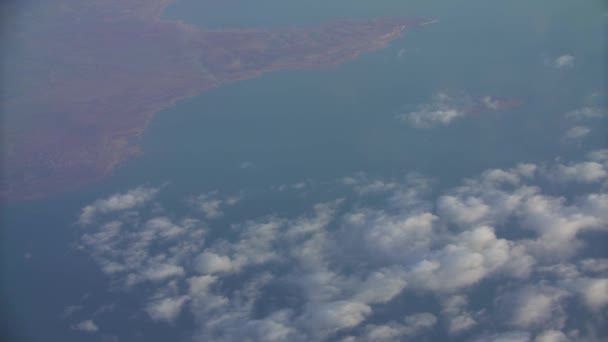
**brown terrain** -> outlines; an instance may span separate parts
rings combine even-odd
[[[37,11],[28,11],[21,22],[31,22],[35,24],[5,23],[6,35],[20,54],[13,62],[4,63],[2,101],[3,129],[3,170],[0,198],[11,201],[40,198],[56,192],[71,190],[107,176],[122,162],[141,152],[133,139],[140,136],[155,113],[174,104],[176,100],[196,95],[205,90],[227,82],[251,78],[273,70],[330,67],[355,58],[361,53],[382,48],[395,39],[408,27],[433,23],[430,19],[410,18],[387,18],[335,21],[320,26],[274,30],[250,29],[228,30],[205,30],[180,22],[160,20],[160,14],[175,0],[70,0],[38,1],[42,3]]]

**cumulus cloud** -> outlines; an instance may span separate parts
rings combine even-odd
[[[588,153],[588,158],[594,161],[599,162],[608,162],[608,149],[598,149],[600,150],[595,150]]]
[[[553,61],[553,65],[557,68],[562,69],[560,68],[570,67],[574,65],[574,60],[575,60],[574,56],[570,55],[562,55],[558,57]]]
[[[562,285],[578,295],[583,299],[583,303],[594,312],[598,312],[608,305],[608,278],[595,278],[580,276],[562,280]]]
[[[204,193],[196,197],[191,199],[190,202],[200,210],[204,214],[206,218],[211,219],[219,218],[224,215],[224,211],[225,209],[235,205],[241,200],[241,196],[228,196],[224,197],[220,196],[217,191],[211,191],[213,192]]]
[[[506,295],[501,299],[510,303],[510,324],[520,328],[526,328],[543,327],[560,329],[564,326],[566,317],[563,301],[570,293],[562,289],[554,287],[553,286],[527,286],[515,292]]]
[[[448,298],[444,301],[442,313],[448,318],[448,333],[451,335],[457,335],[463,332],[471,329],[477,325],[478,323],[473,316],[466,308],[468,304],[467,298],[461,295],[455,295]]]
[[[344,300],[326,303],[321,305],[307,308],[303,318],[306,322],[305,324],[310,325],[316,334],[321,334],[321,336],[327,336],[345,328],[354,327],[358,325],[367,317],[371,314],[372,310],[369,305],[360,302]]]
[[[159,299],[152,302],[146,307],[146,311],[150,317],[154,320],[159,321],[174,322],[178,316],[181,312],[183,306],[188,299],[188,296],[180,296],[178,297],[172,297]]]
[[[194,262],[195,264],[195,269],[204,274],[213,274],[218,273],[229,272],[233,270],[237,267],[234,263],[229,257],[225,256],[221,256],[217,254],[210,252],[203,252],[195,258]]]
[[[556,330],[547,330],[536,336],[536,337],[533,342],[567,342],[571,340],[562,332],[557,330]]]
[[[581,266],[581,268],[584,272],[601,274],[602,273],[608,273],[608,259],[603,258],[601,259],[585,259],[580,262]]]
[[[596,119],[604,118],[608,116],[608,110],[598,107],[583,107],[569,112],[566,115],[567,118],[575,120]]]
[[[185,260],[190,260],[198,250],[198,245],[204,240],[205,228],[198,220],[187,218],[182,219],[180,223],[175,223],[166,217],[153,217],[146,221],[124,222],[114,220],[98,225],[96,230],[85,232],[80,239],[80,248],[88,251],[101,267],[102,271],[124,286],[131,286],[147,281],[160,282],[185,275],[183,264]],[[159,250],[160,246],[168,247],[168,250]]]
[[[389,269],[384,269],[373,273],[360,285],[356,292],[355,298],[365,303],[384,303],[388,302],[398,295],[406,286],[405,274],[399,272],[399,270]]]
[[[477,339],[473,340],[476,342],[531,342],[531,334],[527,332],[519,331],[511,331],[513,332],[508,332],[483,335]]]
[[[585,126],[576,126],[569,128],[565,133],[565,137],[569,139],[580,139],[588,135],[591,131],[591,129]]]
[[[99,200],[83,208],[79,218],[79,223],[84,224],[91,224],[97,215],[139,207],[153,199],[160,189],[155,188],[140,187],[121,194],[115,194],[105,199]]]
[[[490,169],[456,187],[438,192],[428,191],[432,183],[419,175],[389,180],[358,175],[337,181],[345,197],[315,204],[300,214],[256,217],[222,223],[195,207],[195,217],[176,215],[167,210],[146,210],[154,206],[151,200],[113,207],[139,211],[136,220],[98,210],[80,236],[80,249],[87,251],[119,288],[130,289],[140,286],[147,296],[145,311],[154,321],[174,323],[187,311],[198,327],[194,340],[305,341],[309,340],[382,341],[413,339],[441,328],[443,336],[474,336],[483,341],[547,341],[561,337],[560,331],[567,331],[572,304],[583,317],[599,318],[608,303],[605,258],[580,258],[589,237],[584,233],[602,234],[608,231],[608,195],[597,188],[560,193],[560,184],[598,183],[606,179],[607,151],[600,150],[589,153],[584,160],[537,165],[524,163],[507,169]],[[499,297],[495,302],[480,303],[473,298],[478,288]],[[413,296],[429,296],[420,309],[401,304]],[[100,200],[86,207],[103,207]],[[489,326],[500,328],[485,335]],[[544,185],[559,186],[548,191]],[[215,193],[213,198],[229,198]]]
[[[414,265],[410,274],[412,283],[416,283],[419,287],[440,292],[451,292],[472,286],[487,277],[497,272],[509,273],[514,270],[513,263],[526,265],[532,261],[526,261],[531,257],[515,247],[513,243],[506,240],[497,238],[492,227],[484,226],[462,233],[455,237],[441,249],[428,255],[424,260]],[[524,262],[520,262],[520,258],[524,258]]]
[[[384,342],[404,340],[414,337],[431,329],[436,325],[437,319],[433,314],[427,313],[416,313],[404,317],[402,321],[395,321],[382,325],[368,324],[370,325],[365,326],[363,334],[357,337],[351,336],[344,340],[357,341]]]
[[[75,330],[87,333],[93,333],[99,331],[99,329],[97,325],[91,320],[85,320],[71,327]]]
[[[414,111],[408,113],[400,114],[398,117],[414,127],[421,128],[429,128],[438,125],[446,125],[464,116],[465,112],[461,103],[462,101],[453,98],[445,93],[439,93],[434,96],[431,102],[420,106]]]
[[[585,162],[566,164],[561,164],[554,168],[549,170],[548,174],[552,179],[563,182],[571,182],[573,181],[583,183],[594,183],[606,179],[608,176],[608,167],[604,164],[593,161],[587,161]]]

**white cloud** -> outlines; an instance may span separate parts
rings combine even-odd
[[[336,301],[313,306],[309,305],[305,310],[304,319],[306,325],[310,325],[312,330],[317,334],[326,335],[330,335],[340,330],[357,326],[367,317],[372,313],[372,309],[367,305],[363,303],[354,301]]]
[[[591,131],[592,130],[588,127],[584,126],[576,126],[569,128],[565,133],[565,137],[569,139],[580,139],[588,135]]]
[[[278,342],[291,340],[297,333],[293,328],[285,324],[289,319],[289,313],[285,311],[280,311],[270,315],[269,317],[259,320],[251,320],[245,323],[244,326],[238,328],[238,333],[236,335],[239,341],[249,340],[258,341]]]
[[[361,284],[355,296],[355,298],[365,303],[385,303],[390,301],[402,291],[406,287],[407,283],[405,279],[405,274],[394,269],[385,269],[373,273]]]
[[[99,200],[83,208],[79,220],[79,224],[92,224],[97,214],[103,214],[135,208],[141,206],[153,199],[160,189],[152,188],[139,187],[122,194],[115,194],[105,199]]]
[[[234,263],[229,257],[225,256],[221,256],[217,254],[210,252],[204,252],[198,255],[194,261],[195,265],[195,269],[203,274],[211,274],[229,272],[234,270],[238,267]]]
[[[526,241],[529,250],[538,257],[549,259],[571,259],[584,244],[577,236],[581,231],[601,228],[606,224],[595,211],[606,207],[606,203],[594,196],[581,199],[579,205],[566,205],[564,198],[558,198],[542,195],[534,195],[526,199],[519,212],[522,226],[537,232],[538,236],[535,240]]]
[[[462,198],[455,196],[447,195],[441,197],[438,202],[438,209],[442,216],[457,224],[467,226],[477,223],[483,223],[490,214],[492,207],[482,199],[477,197],[472,197]]]
[[[575,61],[575,57],[571,55],[565,54],[567,55],[562,55],[556,58],[553,62],[553,66],[557,67],[555,68],[560,68],[569,67],[573,66]]]
[[[425,259],[414,266],[410,274],[411,283],[423,289],[441,292],[453,292],[476,284],[485,278],[499,271],[517,276],[523,271],[513,265],[529,267],[532,262],[529,256],[512,242],[497,238],[492,227],[483,226],[459,234],[441,249],[428,255]],[[525,274],[530,270],[524,270]]]
[[[471,329],[477,325],[478,323],[470,312],[466,310],[468,303],[467,298],[461,295],[455,295],[448,298],[443,304],[443,308],[442,313],[448,318],[448,333],[451,335],[457,335],[463,332]]]
[[[172,238],[177,237],[183,234],[187,231],[185,228],[175,224],[167,217],[155,217],[145,222],[146,228],[150,231],[154,231],[160,236],[166,238]]]
[[[500,101],[499,101],[495,99],[490,96],[484,96],[481,100],[481,102],[486,108],[494,110],[500,109]]]
[[[223,214],[220,210],[220,206],[222,205],[222,201],[218,200],[207,200],[205,201],[200,203],[200,208],[205,214],[207,218],[216,218],[223,215]]]
[[[354,213],[346,216],[346,220],[343,230],[344,235],[348,235],[356,232],[354,236],[345,236],[345,239],[359,238],[358,244],[372,255],[385,259],[399,260],[428,249],[432,241],[432,236],[438,217],[428,212],[424,212],[405,217],[389,215],[382,211],[368,211]]]
[[[185,303],[189,298],[186,296],[181,296],[177,297],[171,297],[159,299],[152,302],[146,307],[146,311],[153,320],[160,321],[170,322],[171,323],[175,321],[182,310],[182,308]]]
[[[168,264],[156,264],[144,270],[143,275],[146,279],[153,281],[160,281],[164,280],[168,278],[177,277],[183,276],[185,273],[183,268],[179,266]]]
[[[608,110],[598,107],[583,107],[569,112],[566,115],[567,118],[575,120],[596,119],[604,118],[608,116]]]
[[[512,331],[514,332],[509,332],[483,335],[479,338],[474,340],[476,342],[531,342],[531,334],[527,332],[517,331]]]
[[[370,324],[366,326],[362,335],[357,338],[352,335],[351,340],[367,341],[374,342],[384,342],[406,340],[415,336],[423,333],[431,329],[436,325],[437,319],[433,314],[427,313],[418,313],[405,316],[401,322],[391,322],[381,325]]]
[[[608,305],[608,278],[598,278],[580,277],[578,278],[562,280],[565,287],[577,293],[582,297],[584,304],[594,312],[598,312]]]
[[[430,103],[419,106],[417,110],[408,113],[400,114],[398,117],[402,120],[417,128],[429,128],[438,125],[446,125],[464,116],[465,112],[458,100],[455,99],[444,93],[439,93],[434,96],[432,102]]]
[[[581,266],[581,268],[584,272],[593,273],[608,273],[608,259],[604,258],[600,259],[587,259],[583,260],[580,262]]]
[[[228,208],[237,204],[241,200],[241,196],[233,196],[223,197],[219,196],[217,191],[211,191],[213,192],[204,193],[189,201],[200,210],[204,214],[207,219],[215,219],[220,217],[224,215],[224,210]]]
[[[547,327],[561,329],[565,322],[566,315],[562,300],[570,294],[566,291],[559,288],[548,286],[526,286],[515,293],[506,295],[503,299],[503,304],[507,310],[511,311],[510,323],[515,326],[521,328]]]
[[[567,342],[571,340],[562,332],[557,330],[547,330],[536,336],[534,342]]]
[[[488,331],[488,326],[529,330],[537,335],[526,332],[510,332],[485,335],[483,341],[529,341],[543,336],[541,331],[561,330],[568,316],[570,302],[580,303],[584,314],[596,317],[607,304],[604,259],[579,259],[587,238],[583,232],[608,232],[608,194],[599,192],[560,193],[561,185],[549,192],[541,187],[550,180],[571,184],[583,181],[602,181],[596,170],[606,170],[607,154],[600,150],[589,154],[588,159],[572,163],[555,163],[540,167],[533,164],[522,164],[509,169],[490,169],[457,187],[437,193],[428,190],[431,182],[422,177],[408,177],[403,180],[377,180],[361,175],[342,180],[350,197],[316,204],[306,214],[281,216],[269,216],[224,224],[209,220],[207,213],[199,210],[200,219],[178,216],[148,202],[130,207],[140,211],[132,217],[118,215],[97,216],[81,237],[81,246],[118,285],[156,289],[145,310],[154,321],[173,322],[187,309],[200,329],[196,337],[205,340],[298,341],[331,339],[346,336],[345,340],[377,341],[406,339],[438,328],[451,335]],[[440,301],[440,312],[411,315],[411,307],[396,304],[411,295],[430,296]],[[489,303],[468,304],[467,298],[482,286],[500,296],[495,306]],[[399,316],[383,317],[386,308],[395,308]],[[492,310],[506,314],[506,321],[487,313]],[[436,314],[445,322],[436,328]],[[430,305],[416,311],[428,311],[437,308]],[[215,193],[213,198],[227,199]]]
[[[589,159],[590,159],[597,162],[604,162],[604,163],[608,162],[608,149],[598,149],[600,150],[595,150],[590,152],[588,155]]]
[[[205,233],[204,227],[196,219],[184,218],[178,224],[165,217],[153,217],[146,221],[122,222],[113,220],[97,226],[97,231],[93,230],[84,234],[81,238],[81,248],[89,251],[105,273],[111,276],[124,286],[133,286],[139,283],[147,281],[157,282],[184,276],[186,272],[182,263],[189,258],[192,258],[199,249]],[[166,250],[158,250],[158,245],[162,246],[169,245]]]
[[[608,171],[604,164],[593,161],[583,162],[565,165],[559,165],[555,168],[549,171],[549,176],[558,181],[567,182],[572,182],[591,183],[600,181],[608,177]]]
[[[72,329],[83,332],[89,333],[93,333],[99,331],[99,329],[97,325],[91,320],[86,320],[79,323],[72,327]]]
[[[491,170],[484,172],[480,178],[466,181],[464,186],[459,187],[439,197],[437,206],[439,214],[443,219],[460,227],[466,229],[476,225],[491,225],[502,224],[509,216],[513,215],[525,199],[539,190],[535,188],[520,184],[523,180],[535,178],[537,166],[532,164],[522,164],[512,169],[506,170]]]
[[[605,307],[608,303],[608,278],[601,279],[589,279],[584,282],[582,291],[586,304],[593,309],[597,311]]]

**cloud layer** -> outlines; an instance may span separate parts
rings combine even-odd
[[[137,289],[148,297],[144,310],[153,321],[175,324],[183,314],[191,317],[198,327],[191,338],[202,341],[305,341],[316,340],[373,341],[418,340],[426,336],[485,341],[593,341],[605,321],[608,302],[608,260],[605,255],[587,255],[585,247],[593,237],[608,232],[608,150],[599,150],[578,161],[548,164],[522,164],[506,169],[490,169],[454,188],[433,195],[432,181],[415,174],[401,180],[371,179],[363,175],[345,178],[333,184],[344,189],[344,197],[317,203],[299,215],[254,217],[222,226],[213,224],[216,210],[231,205],[230,196],[207,195],[195,196],[195,211],[183,217],[169,212],[154,197],[160,189],[138,189],[97,201],[83,209],[79,221],[84,231],[79,243],[82,249],[91,255],[120,290]],[[475,295],[476,290],[491,294],[491,298],[482,300]],[[210,211],[208,201],[222,202]],[[583,185],[575,192],[569,190],[573,185]],[[412,304],[424,296],[424,303]]]

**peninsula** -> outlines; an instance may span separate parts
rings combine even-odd
[[[41,198],[53,193],[75,189],[109,175],[121,162],[140,153],[136,138],[140,136],[155,113],[172,105],[179,99],[194,96],[205,90],[228,82],[252,78],[266,72],[288,69],[310,69],[331,67],[355,58],[362,53],[383,48],[409,27],[434,23],[433,19],[396,17],[335,21],[316,26],[272,30],[254,29],[206,30],[182,22],[160,20],[161,13],[175,0],[63,0],[51,1],[35,0],[36,8],[24,10],[20,19],[5,25],[6,44],[12,52],[3,64],[2,112],[4,123],[3,134],[1,199],[11,201]]]

